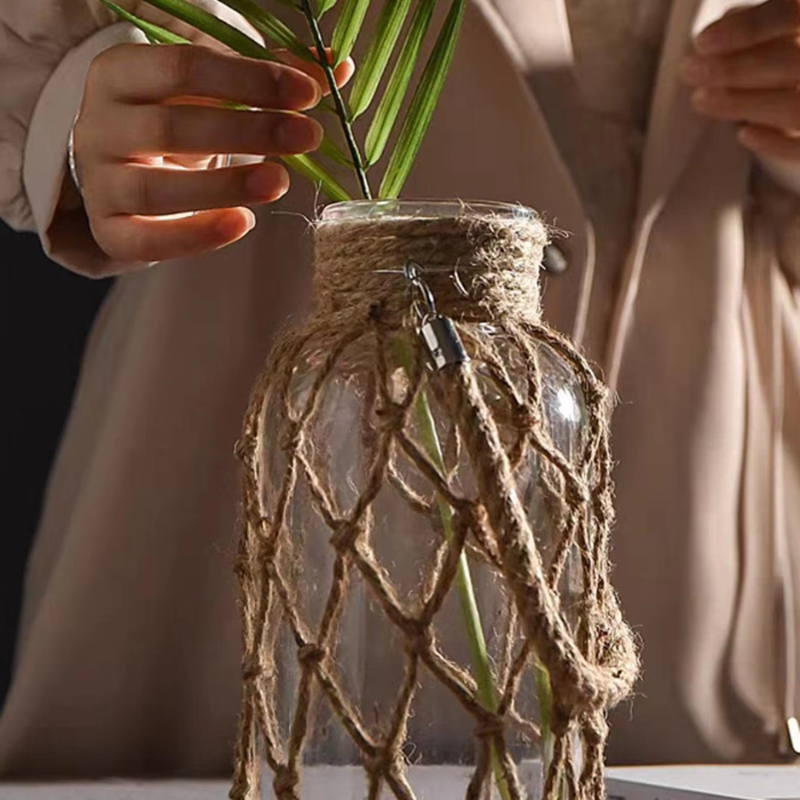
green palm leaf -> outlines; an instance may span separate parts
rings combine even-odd
[[[244,56],[261,59],[274,60],[270,51],[239,30],[186,0],[143,0],[147,3],[185,22]]]
[[[369,0],[345,0],[333,32],[331,42],[335,60],[335,65],[341,64],[350,56],[366,15],[369,5]]]
[[[349,101],[352,117],[356,118],[368,108],[373,99],[390,59],[411,6],[412,0],[385,0],[384,7],[378,20],[374,37],[356,75]]]
[[[352,169],[353,165],[352,160],[348,157],[334,140],[325,135],[319,148],[319,153],[339,165]]]
[[[399,114],[410,83],[421,48],[431,22],[437,0],[419,0],[411,25],[385,91],[368,130],[365,142],[365,158],[368,166],[373,165],[381,158]]]
[[[312,62],[316,60],[311,53],[308,47],[302,43],[291,29],[278,18],[264,10],[252,0],[219,0],[225,5],[242,15],[261,33],[269,40],[280,47],[286,48],[302,59]]]
[[[327,170],[306,154],[283,156],[282,160],[291,168],[303,177],[320,186],[322,190],[330,200],[340,202],[353,199],[347,192]]]
[[[317,7],[317,15],[319,19],[329,10],[336,4],[337,0],[318,0]]]
[[[130,23],[142,31],[148,38],[151,43],[178,45],[179,44],[190,44],[189,40],[162,27],[149,22],[138,17],[117,5],[109,0],[101,0],[101,2],[121,19]]]
[[[442,29],[424,69],[384,176],[379,192],[380,198],[394,198],[398,196],[410,172],[432,117],[453,58],[458,37],[466,6],[466,0],[453,0]]]

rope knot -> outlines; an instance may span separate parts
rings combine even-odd
[[[523,403],[514,404],[512,412],[515,428],[522,434],[528,435],[534,432],[541,425],[542,417],[538,408],[529,404]]]
[[[572,723],[572,719],[569,706],[565,708],[563,703],[554,702],[551,712],[551,716],[550,725],[553,735],[557,738],[561,737],[566,734]],[[554,690],[554,699],[557,697],[555,688]]]
[[[488,520],[486,510],[483,504],[478,502],[466,501],[457,508],[457,515],[463,519],[463,523],[472,531],[479,530],[485,530],[488,525]]]
[[[295,790],[299,782],[299,776],[296,770],[284,765],[280,765],[275,771],[275,775],[273,781],[273,789],[276,796],[277,800],[297,800],[298,796]]]
[[[419,656],[430,651],[433,645],[434,639],[433,631],[430,625],[423,621],[418,619],[411,619],[406,627],[406,651],[411,655]]]
[[[249,577],[251,573],[251,563],[250,558],[246,555],[240,555],[235,560],[233,569],[234,573],[238,578],[241,581]]]
[[[246,462],[250,460],[255,451],[256,445],[255,439],[251,434],[241,436],[235,443],[234,448],[234,456],[242,462]]]
[[[252,655],[244,658],[242,662],[242,677],[245,682],[251,682],[260,677],[264,670],[262,665],[259,660],[257,655]]]
[[[279,446],[282,451],[289,453],[294,453],[299,449],[301,434],[301,424],[297,421],[292,421],[283,432],[279,442]]]
[[[274,539],[265,537],[259,542],[258,557],[259,566],[269,574],[273,566],[276,555],[276,544]]]
[[[326,655],[325,650],[314,643],[307,643],[298,649],[297,657],[301,665],[306,666],[312,666],[321,662]]]
[[[336,520],[329,541],[333,548],[341,555],[347,555],[352,551],[355,541],[364,528],[364,521],[362,516],[354,521],[348,518]]]
[[[479,721],[474,730],[474,735],[478,738],[491,740],[499,737],[503,737],[505,733],[504,717],[498,714],[484,711]]]
[[[587,714],[582,723],[581,730],[584,741],[587,747],[602,748],[606,741],[609,731],[609,727],[603,711],[598,709],[597,711]]]
[[[364,769],[372,776],[392,774],[397,774],[403,772],[403,762],[402,755],[399,749],[395,748],[390,743],[382,747],[377,749],[370,755],[364,754],[363,759]]]
[[[396,403],[390,403],[376,409],[375,414],[375,426],[376,432],[385,434],[402,431],[405,425],[407,410],[403,405]]]

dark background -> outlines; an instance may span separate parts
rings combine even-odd
[[[26,558],[35,532],[48,473],[69,410],[86,335],[111,281],[92,281],[76,275],[46,259],[37,236],[16,233],[0,222],[0,309],[2,352],[2,400],[0,404],[2,439],[2,531],[0,535],[0,707],[6,693],[10,675]]]

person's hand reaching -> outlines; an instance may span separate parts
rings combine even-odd
[[[315,151],[322,139],[321,125],[301,112],[312,109],[322,97],[325,78],[320,66],[287,57],[293,66],[250,59],[197,45],[157,46],[124,44],[109,49],[95,59],[88,75],[81,110],[74,129],[74,149],[87,216],[97,245],[117,262],[151,262],[204,253],[228,245],[245,235],[256,222],[247,205],[273,202],[289,189],[289,174],[281,164],[270,161],[208,169],[219,156],[242,154],[271,157]],[[335,70],[338,83],[346,82],[354,70],[348,61]],[[230,104],[242,104],[256,110],[234,110]]]
[[[695,54],[683,63],[683,78],[696,89],[691,100],[698,111],[710,117],[740,123],[739,138],[744,146],[761,155],[800,163],[800,0],[769,0],[759,5],[734,9],[701,32],[695,40]]]

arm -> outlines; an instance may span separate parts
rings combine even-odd
[[[696,53],[683,63],[683,78],[696,89],[692,98],[696,109],[709,117],[738,124],[738,138],[742,145],[752,151],[760,167],[757,188],[765,209],[773,219],[778,239],[779,257],[786,273],[800,283],[800,0],[769,0],[756,5],[734,8],[699,34],[695,42]]]
[[[122,43],[143,43],[144,37],[131,26],[114,22],[113,15],[96,0],[1,0],[0,5],[0,117],[0,217],[16,229],[38,232],[50,257],[84,274],[97,275],[119,272],[131,266],[131,259],[110,256],[97,245],[82,200],[68,178],[66,167],[66,147],[70,128],[80,106],[91,65],[100,54]],[[196,31],[136,0],[123,0],[123,6],[202,45],[208,43]],[[253,35],[243,20],[213,0],[202,0],[198,3]]]
[[[141,41],[139,32],[126,24],[109,24],[104,27],[92,27],[102,21],[89,14],[76,13],[74,17],[84,23],[73,28],[71,37],[65,38],[63,33],[49,42],[49,46],[23,46],[23,38],[7,27],[2,28],[0,51],[14,59],[12,64],[4,63],[2,73],[6,88],[0,108],[0,129],[4,140],[0,158],[0,215],[15,229],[38,232],[44,248],[52,258],[67,266],[89,273],[100,272],[107,257],[94,242],[80,197],[66,174],[66,148],[70,127],[80,105],[86,74],[94,57],[107,48],[120,43]],[[7,14],[5,6],[0,14]]]
[[[15,229],[46,232],[60,192],[65,163],[64,156],[69,128],[80,104],[83,83],[90,63],[97,54],[111,45],[125,41],[139,41],[138,33],[126,25],[115,25],[103,7],[88,0],[70,0],[31,10],[32,4],[24,0],[5,0],[0,6],[0,74],[3,86],[0,102],[0,216]]]

